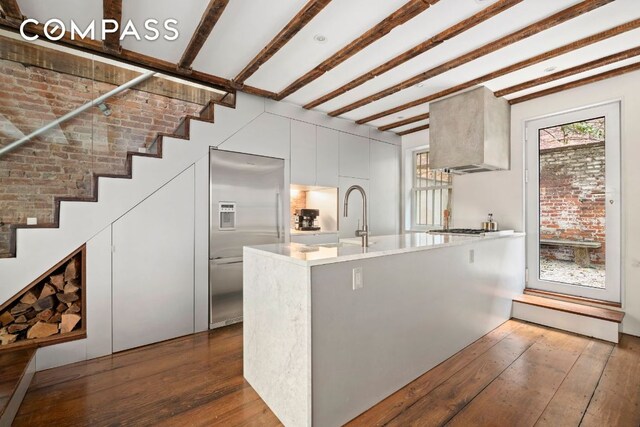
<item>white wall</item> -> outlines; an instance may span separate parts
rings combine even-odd
[[[637,219],[640,212],[640,169],[637,164],[640,154],[640,72],[634,72],[625,75],[518,104],[512,106],[511,129],[511,170],[458,176],[454,177],[453,218],[455,226],[479,226],[487,212],[492,212],[502,228],[524,229],[524,123],[529,120],[589,106],[619,100],[622,104],[621,118],[622,156],[622,280],[623,308],[626,314],[623,324],[623,332],[640,336],[640,237],[640,223]],[[403,148],[412,141],[403,138]]]

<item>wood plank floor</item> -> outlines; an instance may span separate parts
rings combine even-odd
[[[623,426],[638,427],[640,423],[640,338],[624,335],[618,346],[607,343],[519,321],[510,320],[350,422],[349,426],[405,425],[428,426]],[[54,425],[59,426],[145,425],[162,426],[265,426],[280,425],[277,419],[242,377],[242,329],[239,324],[223,329],[182,338],[90,361],[37,373],[15,420],[14,426]]]
[[[13,396],[16,389],[23,378],[24,373],[27,367],[30,363],[35,354],[35,350],[30,348],[28,349],[23,348],[8,352],[0,352],[0,416],[3,414]]]

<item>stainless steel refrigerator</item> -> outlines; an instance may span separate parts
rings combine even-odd
[[[243,246],[248,246],[284,242],[283,192],[284,188],[284,160],[275,158],[211,149],[210,154],[210,244],[209,248],[210,284],[210,327],[215,328],[242,321],[243,257]]]

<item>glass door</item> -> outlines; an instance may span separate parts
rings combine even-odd
[[[607,301],[620,302],[620,108],[619,103],[612,103],[530,121],[526,126],[526,212],[528,288]]]

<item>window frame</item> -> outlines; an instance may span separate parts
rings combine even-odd
[[[417,193],[420,191],[426,191],[428,195],[430,191],[441,190],[449,190],[449,204],[450,206],[453,189],[452,175],[449,173],[450,180],[448,184],[444,185],[427,185],[424,187],[416,187],[417,177],[417,164],[418,156],[425,153],[429,156],[430,151],[428,147],[412,150],[412,167],[411,180],[412,180],[410,189],[411,195],[411,210],[410,214],[411,222],[411,229],[417,231],[423,231],[444,229],[442,224],[417,224],[416,218],[417,200]],[[427,162],[427,177],[430,170]],[[450,216],[450,224],[452,219]]]

